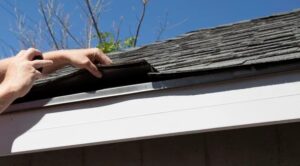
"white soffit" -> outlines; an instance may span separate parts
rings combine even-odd
[[[161,90],[108,98],[75,103],[43,108],[29,111],[0,115],[0,156],[39,151],[44,151],[52,149],[60,149],[90,145],[160,137],[170,135],[179,135],[191,133],[196,133],[244,127],[283,123],[298,121],[300,118],[300,75],[297,70],[293,72],[274,74],[257,77],[190,86],[186,87]]]

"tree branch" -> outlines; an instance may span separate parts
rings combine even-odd
[[[103,43],[103,41],[102,37],[101,32],[98,27],[98,25],[95,18],[94,12],[93,12],[91,7],[90,2],[89,0],[85,0],[88,10],[90,16],[92,20],[93,26],[97,34],[99,41],[99,43]]]
[[[148,0],[143,0],[143,7],[141,16],[139,20],[138,25],[137,27],[135,36],[134,41],[133,47],[137,47],[136,46],[140,32],[141,26],[143,22],[145,15],[146,9],[148,2]]]
[[[161,38],[164,32],[167,30],[169,22],[168,24],[168,12],[166,12],[164,17],[162,21],[159,22],[159,26],[157,30],[157,34],[156,41],[159,41]]]
[[[83,46],[76,38],[70,31],[68,27],[66,25],[65,21],[63,21],[60,17],[60,15],[59,17],[56,13],[55,15],[58,21],[62,27],[71,38],[78,46],[83,47]]]
[[[43,4],[41,0],[40,2],[40,6],[43,18],[47,27],[48,31],[53,42],[56,49],[58,50],[59,48],[58,44],[55,38],[52,28],[51,29],[50,24],[45,12],[45,9]]]
[[[113,24],[113,25],[115,32],[115,42],[116,44],[119,40],[120,36],[121,26],[123,22],[123,17],[121,17],[119,22],[116,26],[116,24]]]

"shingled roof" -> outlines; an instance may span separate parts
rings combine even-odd
[[[188,33],[181,37],[169,40],[165,42],[148,45],[136,50],[119,54],[111,55],[112,59],[119,61],[129,61],[139,59],[145,59],[157,69],[161,72],[170,72],[188,70],[202,70],[220,68],[231,66],[238,66],[250,64],[263,63],[274,61],[278,61],[290,59],[295,59],[300,57],[300,11],[267,17],[245,22],[222,26],[210,29],[204,29]]]
[[[210,71],[220,69],[257,64],[264,64],[274,62],[279,62],[300,59],[300,10],[287,13],[279,14],[267,17],[217,27],[213,28],[197,30],[172,39],[143,46],[139,48],[135,48],[122,52],[114,53],[107,55],[116,63],[130,62],[140,60],[145,60],[149,63],[156,69],[158,74],[175,73],[201,71]],[[70,66],[59,70],[46,78],[38,81],[35,86],[40,86],[71,75],[78,70]]]
[[[218,68],[224,68],[232,66],[241,66],[245,65],[287,60],[300,58],[300,10],[283,14],[279,14],[267,17],[217,27],[208,29],[200,29],[169,40],[148,45],[138,48],[119,53],[114,53],[109,55],[114,62],[125,62],[143,59],[147,60],[150,64],[154,66],[160,73],[197,70],[210,70]],[[65,68],[43,80],[39,80],[42,82],[73,72],[75,68]]]

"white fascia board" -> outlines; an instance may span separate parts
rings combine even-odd
[[[299,71],[290,72],[266,75],[248,78],[182,87],[125,95],[117,97],[106,98],[42,108],[29,111],[0,115],[0,156],[68,148],[99,144],[136,140],[174,135],[178,135],[236,128],[293,122],[299,121],[300,117],[300,76]]]

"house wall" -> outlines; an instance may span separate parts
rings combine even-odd
[[[240,128],[300,121],[300,73],[298,69],[294,71],[274,73],[240,79],[235,79],[229,80],[161,90],[90,100],[83,102],[72,103],[31,110],[9,113],[0,116],[0,156],[13,155],[23,153],[28,153],[71,148],[84,146],[106,144],[120,142],[124,142],[154,138],[212,131],[220,131],[226,129]],[[188,81],[196,80],[195,76]]]
[[[290,124],[285,124],[269,126],[251,128],[230,130],[189,135],[130,142],[93,146],[88,147],[39,153],[14,156],[4,157],[0,157],[0,165],[3,166],[92,166],[162,166],[170,165],[175,166],[238,166],[293,166],[300,165],[300,123],[292,123]]]

